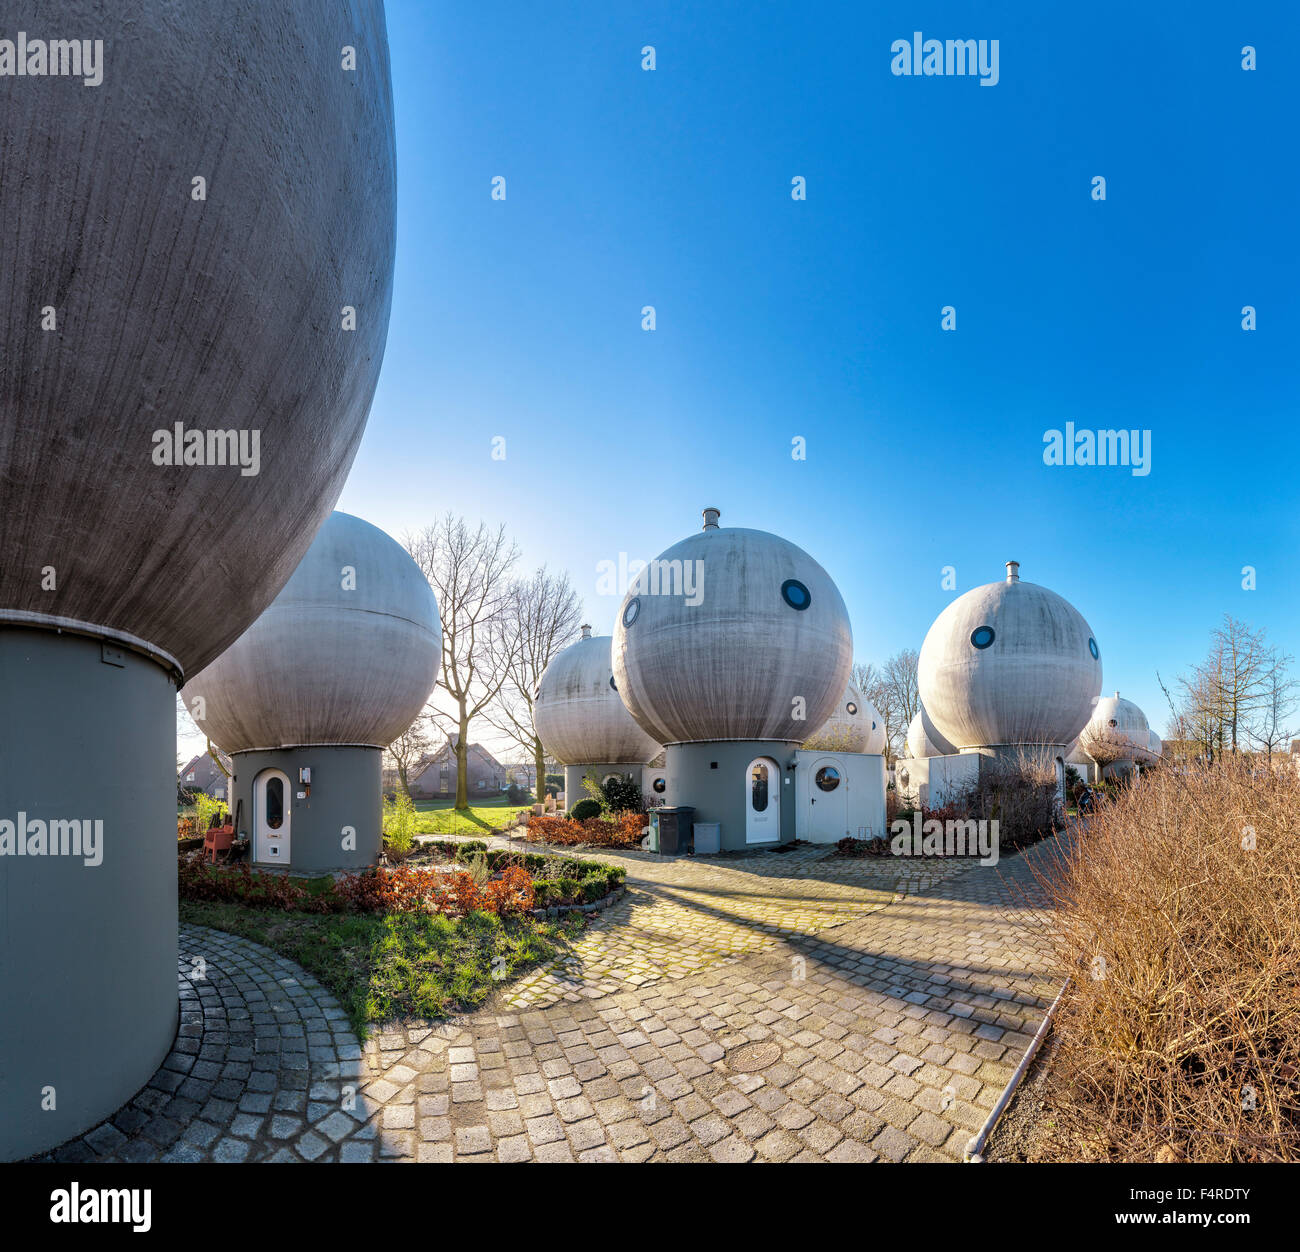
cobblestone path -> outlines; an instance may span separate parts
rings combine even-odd
[[[151,1083],[114,1118],[50,1155],[59,1160],[593,1160],[850,1161],[955,1160],[997,1099],[1052,996],[1040,941],[1026,925],[1033,882],[1028,867],[1050,844],[992,867],[940,864],[901,882],[895,861],[827,859],[824,847],[705,861],[619,854],[629,871],[627,896],[597,920],[563,957],[498,994],[497,1002],[457,1020],[384,1028],[361,1049],[333,998],[298,967],[250,941],[202,928],[181,928],[181,1027],[175,1049]]]

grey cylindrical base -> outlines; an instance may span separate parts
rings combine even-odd
[[[354,872],[377,864],[382,844],[382,753],[378,747],[325,745],[241,752],[233,754],[232,805],[238,810],[237,833],[251,838],[251,859],[258,868],[282,867],[303,876],[342,871]],[[269,838],[273,832],[265,818],[258,780],[281,774],[288,820],[287,840],[284,826],[277,827],[278,841]],[[310,785],[300,781],[303,768],[311,770]]]
[[[794,762],[797,745],[767,741],[724,741],[668,745],[665,754],[666,787],[662,797],[666,805],[686,805],[694,808],[693,821],[720,823],[720,846],[725,852],[772,843],[792,842],[796,837],[794,771],[788,767]],[[773,762],[771,789],[779,792],[780,820],[756,843],[747,838],[751,790],[749,767],[759,757]]]
[[[570,808],[580,800],[587,797],[587,793],[582,782],[588,773],[594,774],[596,781],[600,783],[611,774],[617,774],[640,782],[643,768],[642,764],[616,763],[590,763],[564,766],[565,790],[565,807]]]
[[[0,628],[0,1159],[18,1159],[73,1138],[110,1115],[145,1085],[171,1049],[177,1025],[177,888],[175,850],[175,684],[158,664],[116,645],[52,631]],[[61,853],[37,852],[54,830]],[[73,855],[78,829],[65,823],[80,823],[81,855]]]

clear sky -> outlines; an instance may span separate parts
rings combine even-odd
[[[1210,630],[1225,612],[1245,618],[1300,655],[1296,495],[1300,273],[1295,242],[1298,18],[1292,5],[668,3],[388,0],[400,187],[395,295],[386,358],[368,429],[339,505],[399,536],[447,509],[509,528],[531,565],[568,569],[599,634],[610,632],[618,599],[595,593],[599,561],[651,557],[699,525],[702,506],[719,506],[723,523],[772,530],[804,546],[836,579],[850,611],[860,662],[916,646],[953,592],[941,589],[942,567],[954,566],[958,592],[1002,577],[1006,558],[1077,605],[1102,645],[1105,687],[1137,700],[1159,730],[1168,718],[1155,674],[1169,681],[1202,657]],[[1150,431],[1151,470],[1044,465],[1044,434],[1066,426]],[[999,78],[892,75],[892,42],[935,37],[999,40]],[[1257,308],[1257,330],[1242,330],[1242,306]],[[1257,70],[1241,69],[1246,44],[1257,47]],[[956,308],[956,330],[941,330],[942,307]],[[1243,590],[1243,566],[1256,567],[1257,590]],[[655,46],[656,69],[641,69],[643,46]],[[794,177],[806,178],[806,201],[791,199]],[[492,437],[505,437],[506,459],[492,460]],[[642,330],[644,305],[656,308],[656,329]]]

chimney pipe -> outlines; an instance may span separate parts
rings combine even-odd
[[[716,508],[704,508],[703,513],[704,523],[702,529],[706,530],[719,528],[718,523],[721,511]]]
[[[1006,580],[1009,583],[1019,582],[1019,562],[1015,561],[1006,561],[1006,568],[1007,571]]]
[[[581,636],[583,639],[587,639],[591,637],[592,627],[588,624],[582,624],[580,628],[581,632]]]

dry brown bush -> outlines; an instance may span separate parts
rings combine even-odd
[[[1058,782],[1053,758],[1025,749],[1014,759],[998,759],[987,762],[967,803],[972,817],[998,821],[999,841],[1002,847],[1020,846],[1051,834],[1058,824],[1062,812],[1058,799]]]
[[[1061,841],[1059,859],[1042,872],[1042,883],[1055,909],[1045,916],[1062,979],[1073,976],[1054,1023],[1054,1058],[1047,1089],[1053,1124],[1041,1154],[1060,1159],[1255,1161],[1300,1160],[1300,943],[1296,887],[1300,877],[1300,782],[1293,773],[1253,775],[1245,764],[1228,760],[1179,772],[1164,770],[1146,776],[1097,813],[1078,837]]]

